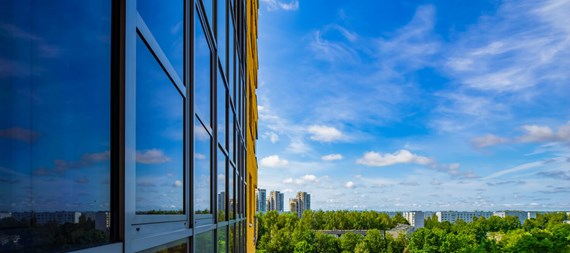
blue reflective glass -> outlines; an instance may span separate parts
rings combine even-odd
[[[137,40],[137,55],[136,64],[137,68],[136,103],[136,162],[137,166],[136,175],[136,213],[141,214],[180,214],[184,212],[183,194],[184,190],[184,109],[184,100],[181,94],[170,80],[140,37]]]
[[[217,180],[217,203],[218,221],[223,221],[227,219],[226,210],[227,193],[226,184],[226,163],[227,159],[224,153],[218,148],[217,159],[217,172],[216,176]]]
[[[89,0],[77,1],[55,0],[47,1],[5,0],[0,2],[0,252],[60,252],[95,246],[111,242],[109,235],[110,223],[110,128],[111,0]]]
[[[227,65],[226,58],[227,52],[227,40],[226,31],[227,33],[226,26],[227,28],[226,19],[226,14],[227,16],[226,10],[227,4],[226,0],[218,0],[217,5],[218,9],[217,16],[217,51],[220,62],[224,73],[227,74]]]
[[[156,0],[137,0],[137,9],[146,24],[158,43],[160,47],[179,76],[180,80],[183,80],[184,44],[184,0],[178,0],[158,1]]]
[[[212,214],[211,201],[211,148],[212,138],[211,136],[199,120],[195,117],[194,124],[194,159],[193,168],[195,188],[194,191],[194,212],[198,214]]]
[[[226,135],[227,131],[226,126],[226,116],[227,110],[226,105],[227,105],[226,101],[227,97],[227,89],[221,75],[218,70],[217,88],[217,136],[217,140],[219,144],[226,148]]]
[[[211,51],[205,36],[203,27],[198,15],[195,15],[194,54],[194,102],[195,112],[207,127],[212,127],[211,124]]]

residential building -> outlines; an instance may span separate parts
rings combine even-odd
[[[476,211],[471,212],[465,211],[440,211],[435,213],[438,218],[438,221],[441,222],[448,221],[452,223],[454,223],[458,220],[462,220],[466,222],[472,222],[474,217],[483,217],[488,218],[492,216],[493,214],[492,212]]]
[[[306,192],[299,192],[296,194],[296,198],[291,199],[289,200],[290,206],[290,211],[296,213],[300,218],[305,210],[310,210],[310,205],[311,207],[310,200],[311,202],[310,196],[311,195]]]
[[[267,203],[266,190],[264,189],[257,189],[256,192],[256,211],[259,212],[266,212],[267,210]]]
[[[495,211],[497,212],[493,212],[493,216],[497,216],[503,218],[510,216],[517,217],[522,225],[524,222],[528,219],[532,218],[536,218],[536,212],[520,211]]]
[[[424,218],[425,220],[424,212],[420,211],[410,211],[406,212],[403,212],[403,217],[408,221],[410,225],[416,228],[420,228],[424,227]]]
[[[107,0],[53,1],[3,0],[0,9],[0,116],[0,168],[4,169],[0,186],[0,218],[26,219],[11,228],[0,228],[0,235],[20,231],[21,235],[1,241],[14,242],[0,245],[0,252],[94,252],[117,253],[154,252],[255,252],[255,191],[258,185],[256,146],[258,135],[257,74],[258,0],[191,0],[169,1]],[[35,227],[54,222],[68,225],[63,229],[53,229],[54,233],[73,233],[85,216],[95,222],[95,227],[81,233],[92,237],[63,244],[52,240],[66,235],[56,234],[48,238],[35,238]]]
[[[267,200],[267,205],[268,211],[272,211],[272,210],[280,212],[284,212],[284,194],[279,192],[280,191],[271,191]]]

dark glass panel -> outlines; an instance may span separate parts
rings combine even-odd
[[[235,218],[235,204],[236,204],[234,192],[235,187],[234,183],[235,173],[235,167],[231,166],[228,167],[230,167],[228,175],[228,182],[229,188],[228,190],[229,208],[228,212],[230,220]]]
[[[218,159],[217,166],[217,203],[218,221],[224,221],[227,219],[226,214],[226,203],[227,199],[226,180],[226,169],[227,159],[224,153],[218,148],[218,152],[217,159]]]
[[[234,153],[235,139],[235,124],[234,120],[235,114],[232,108],[228,108],[228,117],[229,115],[228,124],[228,146],[227,148],[229,156],[230,159],[235,162]]]
[[[227,50],[226,23],[226,14],[227,16],[226,9],[227,5],[226,0],[217,0],[217,6],[218,10],[217,15],[217,50],[218,56],[220,60],[222,69],[225,74],[227,74],[227,65],[226,60]]]
[[[227,105],[226,101],[227,91],[226,87],[219,71],[218,70],[217,89],[217,140],[219,144],[226,148],[226,134],[227,132],[226,127]]]
[[[235,246],[235,242],[236,232],[235,225],[233,224],[231,225],[230,226],[228,238],[229,243],[228,243],[229,248],[229,252],[236,252],[237,248]]]
[[[205,232],[197,235],[195,241],[195,245],[196,253],[210,253],[214,252],[215,247],[214,242],[214,230],[210,230],[212,231]]]
[[[166,1],[150,0],[137,0],[137,9],[143,19],[171,64],[179,76],[180,79],[183,80],[184,40],[184,0],[170,0]]]
[[[206,39],[203,27],[198,15],[195,15],[195,27],[194,50],[194,100],[195,112],[206,125],[210,128],[211,116],[211,51]]]
[[[211,149],[212,137],[198,119],[195,118],[194,123],[194,178],[195,189],[194,194],[194,209],[197,214],[212,214],[211,201]]]
[[[137,54],[136,63],[137,67],[136,110],[136,210],[137,214],[183,214],[184,203],[183,199],[184,185],[184,166],[183,162],[184,142],[184,99],[158,63],[140,37],[137,40]]]
[[[235,85],[235,58],[234,37],[234,31],[233,20],[229,18],[228,35],[228,64],[229,62],[228,71],[228,76],[230,91],[231,100],[232,100],[235,105],[236,100]]]
[[[188,251],[188,246],[187,239],[183,239],[176,241],[149,249],[142,251],[138,252],[141,253],[187,253]]]
[[[110,112],[111,0],[66,1],[62,0],[42,1],[18,0],[5,0],[0,2],[0,242],[0,252],[60,252],[95,246],[111,242],[109,235],[110,223]]]
[[[217,242],[218,244],[218,248],[217,252],[220,253],[226,253],[228,245],[227,244],[227,227],[222,227],[217,230],[218,232],[218,238]]]

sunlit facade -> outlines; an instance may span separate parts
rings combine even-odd
[[[257,163],[255,153],[257,134],[257,0],[179,0],[173,1],[115,0],[51,1],[9,0],[0,2],[0,162],[0,252],[254,252],[255,192],[257,185]]]

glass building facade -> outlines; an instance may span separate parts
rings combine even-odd
[[[249,208],[254,201],[250,193],[257,185],[257,167],[255,155],[255,140],[257,136],[257,109],[255,97],[257,62],[251,62],[256,36],[251,36],[251,16],[257,17],[257,0],[94,0],[68,1],[6,0],[0,2],[0,252],[250,252],[254,241],[252,232],[254,208]]]

